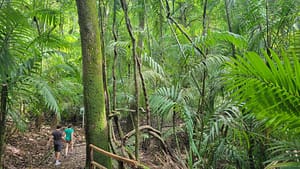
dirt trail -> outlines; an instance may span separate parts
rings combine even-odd
[[[32,130],[24,133],[18,132],[10,134],[7,140],[6,149],[4,157],[4,169],[84,169],[86,156],[86,147],[84,135],[84,130],[79,127],[75,127],[75,136],[76,138],[74,146],[74,152],[70,154],[66,157],[64,153],[65,150],[63,146],[61,161],[61,165],[55,166],[54,163],[54,154],[52,145],[48,147],[46,146],[49,139],[53,130],[50,126],[43,126],[40,131],[36,131]],[[181,167],[177,163],[181,164],[179,161],[175,162],[167,155],[163,153],[157,143],[151,143],[147,151],[141,150],[140,157],[140,161],[147,166],[152,169],[185,169],[185,167]]]
[[[61,164],[57,166],[54,165],[54,156],[52,152],[52,154],[40,168],[40,169],[45,168],[53,169],[57,168],[64,169],[83,169],[85,164],[86,152],[85,154],[86,147],[85,149],[85,144],[78,144],[74,146],[74,151],[66,156],[65,155],[64,150],[62,153],[61,160]]]
[[[83,128],[75,127],[75,138],[74,152],[70,154],[66,157],[64,153],[65,150],[63,146],[61,161],[61,165],[57,166],[54,165],[54,157],[53,146],[51,145],[48,147],[46,146],[49,139],[53,130],[50,126],[43,126],[40,131],[32,131],[24,133],[14,133],[8,137],[7,142],[4,160],[5,169],[52,169],[56,168],[73,169],[79,169],[84,168],[86,151]]]

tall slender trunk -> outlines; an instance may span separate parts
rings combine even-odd
[[[144,40],[143,36],[144,36],[143,34],[145,26],[145,2],[146,1],[142,0],[140,2],[139,0],[141,7],[142,5],[143,10],[140,10],[139,15],[139,27],[140,31],[138,41],[138,49],[139,49],[137,53],[137,63],[139,75],[141,80],[143,93],[144,95],[145,103],[147,118],[147,125],[150,125],[151,123],[151,115],[148,96],[147,93],[146,85],[144,79],[141,68],[142,66],[141,59],[143,51],[144,45],[143,40]]]
[[[0,115],[0,168],[2,168],[4,164],[3,157],[4,152],[5,148],[5,143],[6,127],[6,123],[7,107],[8,89],[8,87],[6,83],[3,83],[2,86],[1,92]]]
[[[116,94],[117,92],[116,73],[116,69],[117,65],[116,66],[118,56],[118,52],[117,47],[118,46],[114,45],[114,55],[112,69],[113,86],[112,101],[112,111],[116,112],[117,100]],[[124,139],[124,135],[119,121],[119,117],[120,116],[116,115],[114,117],[113,115],[113,120],[116,126],[117,126],[117,130],[119,135],[119,137],[121,140],[121,151],[123,156],[125,156],[125,151],[123,137]],[[118,37],[116,23],[117,4],[118,0],[114,0],[113,15],[112,32],[114,40],[114,42],[118,42]],[[119,162],[119,169],[121,169],[125,168],[123,163],[121,162]]]
[[[117,101],[116,93],[117,93],[116,73],[116,69],[117,65],[116,66],[118,56],[118,52],[117,47],[118,46],[114,45],[114,55],[112,69],[113,86],[112,103],[112,110],[115,111],[116,111]],[[116,24],[116,19],[117,5],[117,1],[119,0],[114,0],[113,17],[112,33],[113,33],[114,42],[118,42],[118,38]],[[121,128],[121,126],[119,122],[119,118],[118,116],[114,116],[113,118],[115,123],[117,127],[118,133],[120,138],[122,139],[124,134]]]
[[[116,95],[117,89],[116,76],[116,72],[118,53],[117,47],[118,46],[114,45],[114,55],[112,67],[112,74],[113,82],[112,105],[112,110],[115,111],[116,109],[117,100]],[[115,44],[118,40],[118,38],[116,24],[116,19],[117,5],[117,1],[119,0],[114,0],[113,15],[112,32]]]
[[[105,36],[107,21],[107,17],[106,13],[107,13],[105,6],[106,5],[104,0],[99,0],[99,9],[98,13],[99,17],[100,37],[101,43],[101,52],[103,57],[102,58],[102,69],[103,83],[105,102],[105,107],[107,119],[109,119],[110,112],[110,100],[109,93],[107,85],[107,74],[106,69],[107,71],[107,65],[105,51]],[[111,141],[113,129],[112,128],[111,120],[108,120],[108,124],[107,122],[108,128],[108,134],[109,136],[107,141],[110,143],[111,146],[112,142]]]
[[[249,138],[250,136],[249,141],[249,146],[248,153],[249,165],[249,169],[255,169],[254,155],[255,139],[254,137],[253,139],[253,135],[252,137],[250,133],[249,136],[250,134]]]
[[[108,131],[107,120],[105,108],[105,100],[103,87],[102,60],[101,46],[99,24],[97,19],[97,13],[96,0],[76,0],[78,12],[80,31],[82,49],[83,71],[83,77],[84,105],[86,116],[85,120],[86,148],[86,168],[90,168],[91,161],[89,144],[93,144],[109,152]],[[93,159],[97,162],[106,167],[110,169],[112,168],[112,163],[111,159],[104,155],[96,152],[94,152]]]
[[[105,52],[105,36],[107,20],[106,10],[105,5],[103,0],[99,0],[99,19],[100,35],[101,45],[102,60],[103,85],[105,96],[106,109],[107,117],[110,111],[110,104],[109,95],[107,87],[107,75],[106,68],[107,66]]]
[[[160,37],[164,37],[163,36],[163,22],[164,24],[163,19],[164,21],[163,16],[163,3],[160,3],[159,19],[159,33]],[[162,38],[159,38],[159,41],[158,42],[160,47],[159,54],[160,61],[164,61],[163,56],[163,42]],[[156,122],[159,127],[157,128],[161,131],[162,131],[163,125],[163,117],[157,116],[157,118]]]
[[[202,117],[200,116],[204,116],[205,108],[205,97],[206,93],[205,92],[206,84],[207,72],[206,67],[203,72],[202,79],[201,89],[199,102],[198,113],[198,120],[199,118],[201,122],[200,127],[200,140],[198,144],[198,150],[201,151],[201,143],[203,140],[204,125],[204,121]],[[207,13],[207,5],[208,1],[206,0],[205,0],[203,4],[202,24],[202,35],[203,37],[207,35],[208,28]],[[206,57],[208,50],[207,52],[207,48],[205,46],[203,53],[201,53],[203,57],[203,60],[205,60],[207,56]],[[193,161],[197,160],[196,159],[195,155],[194,157],[193,155]]]
[[[271,46],[271,37],[272,39],[271,35],[272,36],[270,31],[270,27],[269,18],[270,20],[269,16],[270,18],[269,13],[269,4],[268,0],[265,0],[266,4],[265,6],[266,10],[265,8],[266,14],[266,44],[265,44],[267,51],[268,56],[271,56],[271,50],[270,52]]]
[[[232,30],[232,26],[229,8],[228,0],[224,0],[225,6],[226,15],[228,28],[229,32],[233,32]],[[235,59],[235,53],[236,53],[234,44],[231,43],[232,53],[232,55]]]
[[[137,74],[138,73],[137,68],[138,70],[138,61],[136,49],[136,40],[133,33],[130,19],[128,15],[128,6],[126,2],[126,0],[120,0],[125,17],[126,25],[127,29],[131,39],[132,45],[132,53],[134,64],[133,71],[134,69],[134,74],[135,92],[135,105],[134,122],[136,134],[135,141],[135,156],[136,160],[139,160],[139,141],[140,143],[139,136],[139,128],[138,130],[139,124],[139,90]]]

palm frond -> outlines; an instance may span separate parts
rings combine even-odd
[[[166,77],[159,73],[158,73],[155,71],[151,69],[152,70],[144,70],[143,73],[144,79],[147,83],[148,86],[148,84],[152,86],[153,87],[149,87],[150,89],[153,88],[157,87],[158,84],[168,84],[168,79],[167,81]]]
[[[114,51],[114,47],[116,47],[118,52],[118,54],[123,55],[125,55],[126,56],[128,48],[128,47],[130,44],[130,42],[128,41],[122,41],[120,40],[116,42],[112,41],[110,41],[106,48],[106,51],[109,55],[113,56]]]
[[[199,157],[200,157],[200,153],[197,146],[197,140],[194,139],[194,129],[195,125],[194,122],[194,118],[195,118],[192,112],[186,107],[182,108],[184,109],[183,114],[182,112],[183,119],[185,123],[186,130],[189,138],[189,144],[190,152],[197,155]]]
[[[42,96],[43,99],[45,103],[45,106],[49,108],[51,110],[55,112],[59,120],[60,118],[60,110],[54,95],[52,91],[52,90],[47,83],[47,82],[40,78],[36,77],[27,77],[24,82],[25,82],[30,85],[35,87],[36,88],[36,92],[38,92],[40,96]]]
[[[146,54],[142,56],[142,61],[143,59],[144,63],[146,63],[154,70],[158,73],[162,75],[163,76],[165,75],[164,71],[161,65],[158,63],[151,57]]]
[[[55,91],[55,95],[60,96],[57,99],[63,102],[69,103],[71,102],[76,103],[77,100],[81,100],[77,98],[80,97],[81,97],[82,89],[82,84],[77,82],[70,78],[65,78],[61,80],[58,83],[54,84]]]
[[[289,56],[293,56],[294,53],[298,59],[300,56],[300,30],[299,30],[295,32],[293,36],[291,36],[291,46],[289,47],[288,54]]]
[[[45,8],[39,8],[35,10],[34,11],[32,15],[36,17],[36,19],[37,19],[43,23],[47,24],[48,25],[58,25],[59,19],[59,17],[60,11],[55,9]]]
[[[0,64],[0,73],[1,71],[0,77],[6,76],[12,72],[17,64],[18,60],[24,59],[29,52],[28,52],[26,48],[26,44],[30,41],[32,36],[32,32],[28,23],[26,19],[22,13],[9,6],[6,6],[0,9]]]
[[[212,72],[216,70],[217,68],[222,66],[228,59],[228,57],[221,55],[209,55],[207,58],[198,63],[194,63],[191,67],[189,73],[202,74],[206,70],[210,72]]]
[[[214,141],[216,137],[219,137],[222,133],[226,132],[224,130],[228,127],[232,129],[237,128],[235,129],[240,129],[243,127],[239,126],[242,124],[240,120],[240,115],[241,117],[239,110],[237,109],[233,106],[228,105],[228,108],[227,106],[223,106],[226,108],[219,110],[209,118],[209,123],[208,125],[210,126],[209,133],[209,141]],[[222,130],[223,128],[223,132]]]
[[[217,43],[215,42],[229,42],[233,44],[233,45],[239,49],[246,49],[246,48],[248,44],[246,38],[238,34],[237,34],[230,32],[222,32],[217,31],[213,32],[210,32],[207,42],[207,44],[211,44],[210,45]]]
[[[300,145],[298,141],[275,141],[275,142],[271,144],[270,148],[267,150],[272,154],[270,155],[274,156],[265,163],[269,163],[266,168],[270,169],[280,167],[284,168],[287,167],[299,167],[300,163],[299,161],[300,159]]]
[[[28,46],[35,45],[35,44],[39,45],[43,44],[46,47],[53,49],[60,49],[69,48],[70,44],[61,37],[61,36],[51,33],[51,30],[49,30],[42,33],[38,36],[35,37],[28,45]],[[47,53],[50,53],[46,51],[44,51]]]
[[[19,112],[11,110],[13,109],[11,107],[8,111],[8,116],[12,119],[14,123],[18,130],[19,129],[21,131],[25,131],[26,127],[27,127],[26,122]]]
[[[169,120],[171,116],[173,107],[176,105],[176,101],[175,103],[172,99],[166,97],[157,95],[158,96],[152,96],[150,99],[150,106],[153,113],[160,115],[167,120]]]
[[[241,166],[246,166],[246,160],[247,158],[245,150],[243,151],[241,151],[240,147],[230,143],[226,142],[226,139],[222,139],[215,149],[214,156],[216,162],[219,166],[228,167],[226,166],[233,168],[237,165],[233,165],[237,163]],[[226,161],[225,163],[223,162]]]
[[[272,51],[272,58],[265,53],[262,57],[266,60],[266,64],[264,61],[258,54],[252,52],[248,53],[243,57],[239,56],[230,63],[228,63],[230,69],[227,83],[230,89],[234,91],[233,96],[240,101],[246,103],[249,110],[259,112],[265,111],[284,112],[299,115],[298,113],[300,102],[299,92],[300,80],[299,82],[300,75],[297,68],[299,67],[299,61],[295,57],[291,61],[286,55],[282,55],[282,61],[276,53]]]
[[[176,111],[177,113],[181,113],[185,110],[183,110],[186,105],[185,101],[188,96],[184,94],[184,90],[179,87],[179,85],[175,85],[177,86],[171,86],[170,88],[164,87],[160,88],[150,97],[150,101],[149,101],[152,112],[156,114],[160,115],[167,120],[169,120],[172,115],[173,111]]]
[[[284,169],[296,169],[298,168],[300,164],[297,162],[282,162],[280,163],[276,161],[274,162],[273,162],[264,168],[267,169],[275,169],[279,168]]]
[[[235,59],[232,59],[232,62],[228,63],[229,69],[229,74],[226,75],[227,80],[226,84],[232,92],[232,96],[244,105],[246,112],[253,112],[260,120],[262,127],[252,125],[250,126],[264,130],[268,127],[274,129],[273,133],[286,134],[286,139],[289,140],[299,139],[288,135],[299,133],[299,111],[300,99],[299,84],[300,86],[299,60],[295,55],[291,56],[287,56],[283,51],[280,57],[272,50],[270,57],[265,51],[261,57],[256,53],[252,52],[246,53],[243,57],[239,56]],[[277,143],[271,145],[269,150],[272,154],[273,158],[267,161],[270,163],[268,167],[270,167],[294,165],[298,160],[297,153],[299,149],[298,145],[285,142],[278,143],[278,140]]]

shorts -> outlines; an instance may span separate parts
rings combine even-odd
[[[57,152],[61,152],[62,148],[62,144],[54,144],[54,151]]]

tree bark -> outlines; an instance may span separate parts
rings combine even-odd
[[[78,12],[80,30],[82,50],[83,70],[83,77],[84,105],[86,116],[85,120],[86,148],[86,168],[90,168],[91,161],[89,144],[93,144],[109,152],[108,132],[106,115],[105,106],[105,99],[103,87],[102,66],[102,58],[99,26],[97,18],[97,13],[96,0],[76,0]],[[95,161],[108,168],[112,168],[112,163],[111,159],[99,153],[94,153],[93,158]]]

